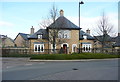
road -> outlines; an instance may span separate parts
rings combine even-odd
[[[26,59],[13,58],[9,59],[10,58],[6,59],[4,57],[2,64],[3,62],[2,79],[5,80],[118,80],[118,59],[100,60],[85,61],[75,62],[30,62]]]

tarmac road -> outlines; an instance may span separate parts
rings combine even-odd
[[[31,62],[27,60],[29,59],[11,58],[3,58],[2,64],[3,62],[2,79],[5,80],[118,80],[118,59],[100,60],[82,61],[61,62]]]

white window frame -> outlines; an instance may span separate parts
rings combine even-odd
[[[61,44],[61,46],[62,48],[64,44],[66,44],[68,48],[69,46],[69,44],[68,43],[65,43]]]
[[[66,38],[67,39],[69,34],[68,33],[64,33],[64,38]]]
[[[39,34],[38,37],[38,39],[42,39],[42,34]]]
[[[58,34],[58,38],[62,38],[62,33],[60,31]]]
[[[44,44],[34,44],[34,52],[40,52],[44,52]],[[40,51],[38,49],[39,45],[40,47]],[[37,45],[37,51],[35,49]],[[41,47],[42,48],[43,45],[43,51],[42,51]]]
[[[82,49],[82,51],[85,52],[91,52],[92,44],[82,44],[83,51]],[[88,49],[89,50],[86,50],[86,46]],[[85,47],[85,51],[84,51],[84,47]],[[90,46],[90,51],[89,49]]]
[[[83,36],[84,39],[87,39],[87,36]]]
[[[60,30],[58,33],[58,38],[61,38],[70,39],[70,38],[71,34],[70,36],[71,32],[70,30]]]
[[[72,52],[74,52],[74,47],[78,48],[77,47],[77,44],[72,44]]]
[[[51,44],[51,52],[53,52],[53,44]],[[55,45],[55,50],[56,48],[56,43]]]

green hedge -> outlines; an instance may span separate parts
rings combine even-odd
[[[39,54],[35,55],[37,54],[29,55],[21,54],[7,55],[2,56],[5,57],[30,57],[31,59],[35,59],[48,60],[67,60],[80,59],[98,59],[111,58],[120,58],[120,55],[112,55],[108,54],[96,53],[84,53],[78,54],[74,53],[72,54],[48,54],[50,55],[46,54]]]
[[[83,53],[79,54],[70,54],[72,55],[66,54],[57,54],[43,55],[34,55],[30,58],[32,59],[36,59],[49,60],[66,60],[79,59],[98,59],[111,58],[120,58],[120,55],[112,55],[106,54],[96,53],[98,54],[90,53]]]

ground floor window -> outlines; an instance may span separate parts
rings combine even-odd
[[[51,44],[51,52],[53,52],[53,44]],[[56,48],[56,43],[55,45],[55,50]]]
[[[72,52],[76,52],[77,46],[77,44],[73,44],[72,47]]]
[[[44,44],[34,44],[34,52],[44,52]]]
[[[90,43],[82,43],[82,51],[85,52],[91,52],[91,49],[92,47]]]

